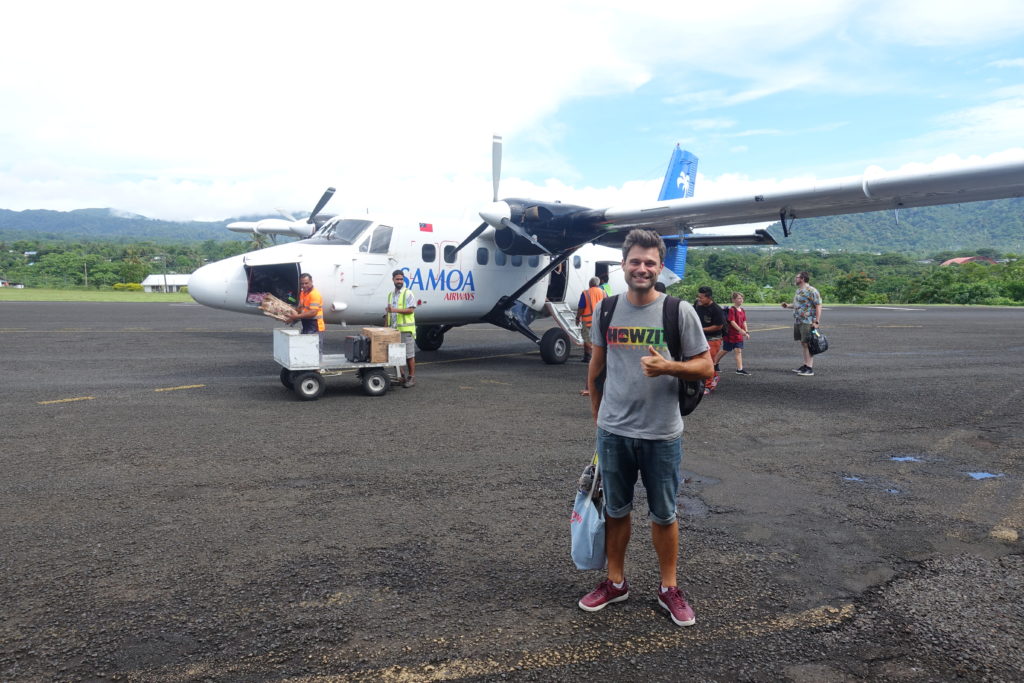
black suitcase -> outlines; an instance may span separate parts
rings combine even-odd
[[[349,362],[368,362],[370,355],[370,341],[368,337],[364,335],[351,335],[346,337],[344,354]]]

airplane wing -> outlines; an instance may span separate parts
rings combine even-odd
[[[708,199],[686,198],[655,202],[645,206],[608,208],[590,213],[604,230],[618,232],[633,228],[653,229],[664,235],[690,233],[693,229],[756,222],[783,221],[785,230],[789,221],[799,218],[867,212],[890,209],[968,202],[1022,196],[1024,192],[1024,158],[1008,162],[996,162],[921,172],[889,172],[868,170],[862,175],[815,182],[809,187],[726,198]]]
[[[268,218],[257,221],[240,221],[227,224],[227,229],[235,232],[262,235],[284,235],[292,237],[309,238],[316,229],[317,225],[308,223],[304,220],[299,221],[274,218]]]

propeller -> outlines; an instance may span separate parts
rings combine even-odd
[[[476,229],[455,248],[454,252],[456,254],[464,248],[468,244],[478,237],[489,225],[486,221],[479,225]]]
[[[501,170],[502,148],[502,137],[498,135],[494,135],[492,141],[492,172],[493,194],[492,202],[498,202],[498,197]]]
[[[500,220],[501,225],[511,230],[521,237],[529,242],[549,255],[552,255],[552,252],[542,245],[534,236],[529,234],[524,228],[514,223],[507,217]]]
[[[508,217],[508,206],[498,200],[501,169],[502,149],[502,136],[495,134],[492,139],[492,165],[493,203],[504,207],[504,215]],[[486,230],[489,225],[501,225],[500,219],[488,220],[488,216],[492,215],[493,211],[480,212],[484,221],[475,229],[454,249],[455,255]]]
[[[331,198],[336,191],[334,187],[328,187],[314,208],[306,222],[312,224],[315,222],[315,218]]]

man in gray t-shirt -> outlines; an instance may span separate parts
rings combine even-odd
[[[612,603],[627,599],[629,591],[624,572],[625,555],[630,535],[633,493],[639,474],[646,489],[651,522],[652,538],[658,559],[661,581],[657,600],[678,626],[695,624],[695,615],[677,586],[676,567],[679,542],[676,502],[680,480],[683,426],[678,403],[678,379],[701,380],[713,375],[713,365],[699,319],[690,304],[681,302],[679,312],[681,356],[687,360],[673,361],[668,352],[663,316],[664,296],[653,289],[664,266],[665,244],[657,233],[633,229],[623,242],[623,270],[629,291],[618,299],[605,336],[592,335],[593,350],[588,376],[593,415],[597,425],[597,450],[604,490],[608,578],[577,603],[585,611],[597,611]],[[597,379],[607,369],[603,390],[598,389]],[[595,328],[599,328],[601,302],[594,314]]]

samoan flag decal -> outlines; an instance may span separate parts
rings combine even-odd
[[[420,222],[419,227],[420,231],[425,232],[433,232],[433,227],[431,223],[426,223]]]

